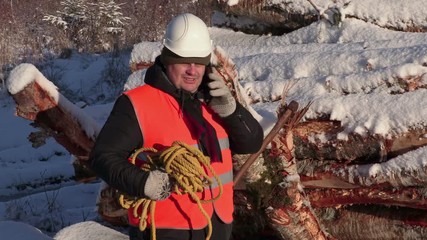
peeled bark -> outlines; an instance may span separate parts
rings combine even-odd
[[[272,197],[268,202],[269,206],[266,210],[267,220],[283,239],[335,239],[331,236],[325,230],[312,208],[309,200],[303,189],[297,169],[297,163],[293,153],[294,147],[293,143],[292,130],[298,123],[310,106],[309,104],[301,110],[295,112],[280,133],[275,136],[273,140],[269,155],[277,162],[273,164],[276,168],[275,178],[281,182],[273,182],[274,187],[271,193]],[[287,105],[279,106],[279,115],[286,113]]]

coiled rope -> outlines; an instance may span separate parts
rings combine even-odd
[[[137,157],[140,153],[145,153],[147,157],[147,161],[141,165],[141,169],[145,171],[151,171],[156,169],[163,168],[176,183],[173,188],[173,192],[180,195],[185,194],[189,194],[196,203],[198,207],[208,222],[208,231],[206,240],[209,240],[212,234],[212,224],[210,218],[202,206],[203,203],[213,202],[221,197],[223,190],[222,184],[210,164],[210,158],[206,156],[199,150],[184,143],[179,141],[174,141],[171,146],[160,152],[153,148],[142,148],[137,150],[131,157],[131,163],[134,165]],[[120,194],[119,201],[123,208],[128,209],[134,207],[133,216],[139,219],[139,230],[144,231],[147,226],[148,213],[150,213],[151,221],[151,239],[155,240],[156,238],[154,217],[156,201],[144,198],[136,199],[126,195]],[[219,190],[218,195],[208,200],[202,200],[197,196],[196,192],[203,192],[205,188],[209,187],[213,182],[204,169],[206,168],[212,175],[218,184]],[[137,210],[141,207],[142,211],[140,215]]]

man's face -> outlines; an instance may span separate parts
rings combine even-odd
[[[191,63],[191,64],[186,63],[173,64],[166,65],[166,73],[168,77],[174,86],[179,89],[187,91],[192,93],[196,92],[202,81],[206,66],[204,65]]]

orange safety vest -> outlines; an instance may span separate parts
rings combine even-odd
[[[181,141],[193,146],[197,146],[197,139],[194,138],[184,121],[184,116],[177,101],[171,96],[155,88],[148,85],[140,86],[125,93],[131,101],[136,114],[143,137],[144,143],[144,147],[153,147],[159,150],[166,147],[171,146],[174,141]],[[211,165],[223,185],[223,194],[219,199],[213,202],[202,204],[203,208],[209,216],[212,216],[214,210],[224,223],[231,223],[233,219],[233,213],[234,209],[233,200],[233,181],[231,152],[229,148],[228,135],[222,126],[213,118],[213,114],[208,112],[206,104],[202,103],[202,113],[204,118],[213,126],[216,131],[221,148],[222,162],[212,162]],[[208,222],[198,207],[195,201],[191,199],[189,194],[180,195],[172,193],[170,197],[162,201],[157,201],[154,219],[157,228],[178,229],[201,229],[207,226]],[[214,179],[214,184],[209,189],[197,194],[200,199],[208,200],[218,195],[219,191],[218,185]],[[137,226],[140,220],[132,216],[133,209],[129,209],[128,215],[130,224]],[[148,222],[149,226],[151,222],[150,216]]]

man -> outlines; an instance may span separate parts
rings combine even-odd
[[[189,239],[201,240],[206,238],[208,221],[202,214],[196,203],[187,194],[179,195],[171,192],[171,180],[167,173],[160,170],[144,171],[129,162],[128,159],[136,149],[143,147],[153,147],[159,150],[166,148],[176,141],[182,141],[192,146],[197,146],[205,155],[210,157],[210,163],[223,184],[223,193],[220,198],[212,203],[203,204],[203,208],[212,219],[212,240],[230,240],[233,209],[233,192],[231,152],[240,154],[257,152],[261,146],[263,138],[262,128],[252,115],[233,98],[229,90],[220,77],[209,65],[212,48],[212,44],[207,27],[202,20],[191,14],[182,14],[171,20],[167,27],[161,54],[147,71],[144,79],[145,85],[136,88],[125,93],[117,99],[111,113],[98,137],[91,154],[91,167],[99,176],[111,186],[131,196],[156,200],[155,222],[156,236],[158,240],[174,239],[185,240]],[[138,219],[129,214],[130,230],[130,239],[150,239],[150,230],[142,232],[138,230]],[[216,195],[218,186],[213,186],[199,195],[208,200]]]

